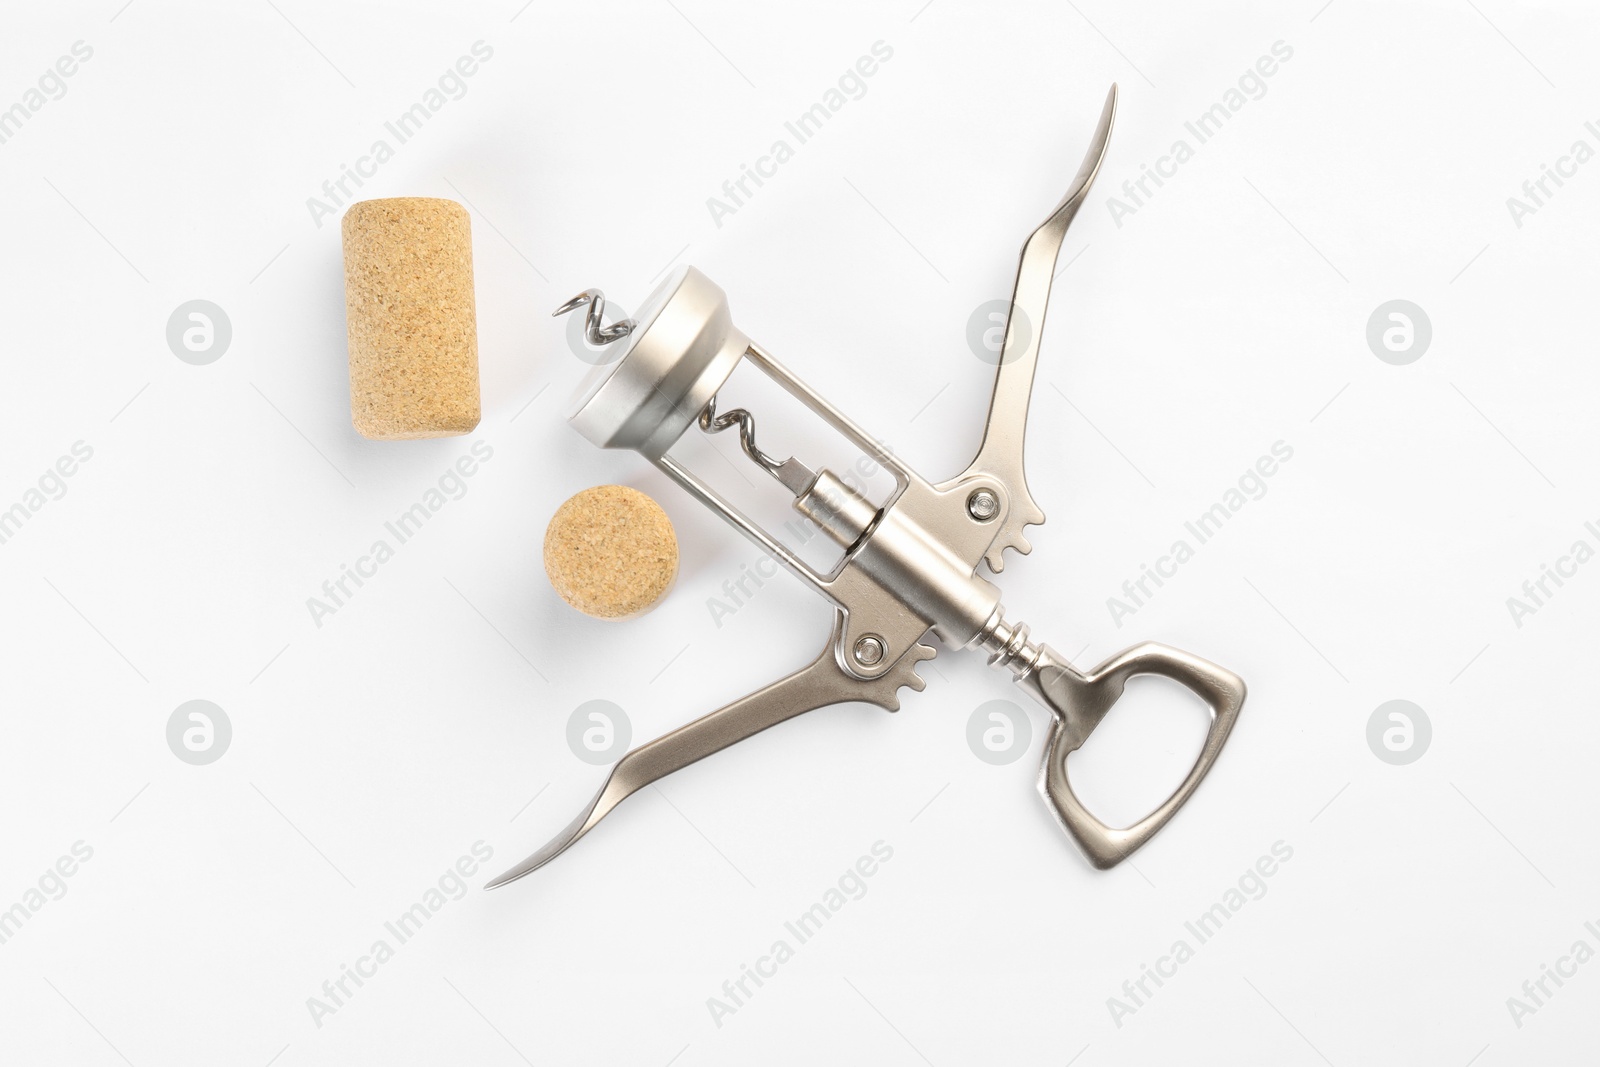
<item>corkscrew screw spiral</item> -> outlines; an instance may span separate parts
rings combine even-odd
[[[736,408],[719,415],[716,411],[716,399],[714,395],[698,416],[699,429],[708,434],[719,433],[737,424],[742,449],[751,459],[776,476],[782,465],[759,450],[755,440],[755,418],[746,408]]]
[[[602,290],[591,287],[564,303],[552,313],[553,317],[563,315],[587,304],[584,330],[587,342],[596,347],[609,344],[626,336],[638,325],[633,318],[624,318],[608,326],[603,325],[605,299]]]

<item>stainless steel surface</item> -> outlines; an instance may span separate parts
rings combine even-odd
[[[709,434],[719,433],[734,425],[738,425],[741,448],[750,459],[796,495],[806,492],[815,480],[815,473],[792,457],[780,462],[769,457],[758,448],[755,439],[755,418],[747,409],[737,408],[718,415],[716,411],[716,397],[712,396],[697,418],[701,430]]]
[[[645,302],[617,360],[608,367],[600,367],[569,420],[582,434],[599,447],[633,449],[652,459],[659,458],[693,424],[740,360],[749,342],[732,325],[724,292],[694,267],[677,267]]]
[[[1246,691],[1240,678],[1198,657],[1157,644],[1135,645],[1085,674],[1005,617],[997,587],[976,572],[981,562],[997,574],[1005,548],[1030,551],[1022,530],[1045,519],[1026,487],[1023,464],[1025,422],[1054,268],[1063,239],[1104,158],[1117,102],[1113,85],[1085,160],[1063,199],[1023,247],[986,429],[976,458],[961,475],[936,485],[922,478],[733,326],[722,291],[692,268],[680,268],[649,302],[617,368],[572,418],[577,427],[598,444],[638,449],[678,483],[830,601],[836,609],[833,638],[820,658],[798,673],[626,755],[593,802],[564,833],[494,885],[525,875],[568,848],[623,798],[655,779],[795,714],[841,700],[863,700],[891,708],[899,685],[922,686],[911,668],[934,652],[924,641],[931,630],[951,649],[979,648],[1053,716],[1038,785],[1058,820],[1098,868],[1114,865],[1148,841],[1190,797],[1216,760],[1239,712]],[[1105,826],[1082,806],[1068,782],[1067,762],[1120,697],[1128,677],[1160,674],[1194,691],[1210,711],[1211,725],[1195,766],[1169,798],[1141,821],[1122,829]],[[755,447],[753,415],[741,409],[717,416],[713,397],[740,357],[749,361],[887,470],[896,487],[880,508],[825,469],[815,471],[793,459],[778,463]],[[738,424],[743,450],[794,494],[794,506],[846,550],[831,573],[818,573],[665,451],[696,418],[709,433]]]
[[[884,645],[881,639],[874,635],[866,635],[857,641],[854,647],[854,656],[856,661],[865,666],[874,666],[882,660],[884,653]]]
[[[979,522],[987,522],[996,517],[1000,511],[1000,505],[998,497],[993,490],[986,488],[980,488],[972,492],[967,501],[967,510],[970,517]]]
[[[592,802],[555,838],[522,863],[493,879],[485,887],[492,889],[524,877],[571,847],[628,796],[664,777],[755,734],[808,711],[844,702],[864,702],[892,711],[899,709],[898,691],[902,686],[921,691],[925,683],[915,672],[917,662],[934,657],[935,649],[921,644],[914,647],[882,677],[868,682],[841,671],[832,652],[841,627],[836,619],[834,638],[808,666],[628,753],[615,766]]]
[[[1042,524],[1046,517],[1029,492],[1024,471],[1024,441],[1029,401],[1057,259],[1068,229],[1090,189],[1105,156],[1116,112],[1117,86],[1110,87],[1096,130],[1079,170],[1060,203],[1023,244],[984,435],[977,456],[956,482],[983,477],[1008,487],[1012,498],[985,558],[991,572],[999,574],[1004,566],[1003,552],[1007,547],[1026,555],[1032,548],[1024,533],[1025,526]]]
[[[782,464],[762,453],[756,445],[754,418],[747,409],[735,408],[718,416],[716,409],[716,399],[714,395],[698,416],[699,429],[709,434],[719,433],[736,424],[739,428],[739,437],[742,450],[756,463],[771,472],[776,472]]]
[[[1216,761],[1234,725],[1247,692],[1239,676],[1190,653],[1153,643],[1144,643],[1118,653],[1084,676],[1046,646],[1041,650],[1038,665],[1028,681],[1018,680],[1057,715],[1049,734],[1038,783],[1054,814],[1097,868],[1111,868],[1148,842],[1189,799]],[[1107,827],[1083,806],[1071,788],[1067,773],[1067,756],[1078,748],[1121,696],[1127,679],[1139,675],[1162,675],[1192,690],[1208,708],[1212,719],[1203,746],[1191,770],[1171,795],[1146,817],[1126,828]]]
[[[825,469],[812,477],[811,483],[798,495],[793,504],[794,509],[809,519],[840,546],[849,549],[876,522],[880,513],[876,506],[829,471]]]
[[[587,304],[585,335],[590,345],[603,346],[627,336],[637,324],[632,318],[625,318],[609,326],[602,326],[605,303],[603,291],[591,288],[581,293],[554,310],[553,316],[558,317]]]
[[[1123,650],[1084,675],[1048,646],[1029,643],[1026,625],[1008,626],[999,611],[974,644],[990,653],[990,665],[1011,670],[1016,682],[1052,712],[1053,718],[1037,785],[1058,820],[1097,868],[1111,868],[1145,844],[1187,801],[1214,764],[1233,727],[1247,693],[1239,676],[1192,654],[1151,642]],[[1140,675],[1163,676],[1190,689],[1207,708],[1212,721],[1195,764],[1173,793],[1147,816],[1127,828],[1110,828],[1086,810],[1072,789],[1067,774],[1067,756],[1081,747],[1122,695],[1127,679]]]

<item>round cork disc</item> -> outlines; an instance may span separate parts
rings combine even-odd
[[[586,489],[564,502],[548,524],[543,547],[544,565],[551,584],[564,601],[584,614],[603,619],[622,619],[642,614],[654,606],[672,585],[678,571],[679,554],[674,530],[668,516],[649,495],[627,486],[606,485]]]

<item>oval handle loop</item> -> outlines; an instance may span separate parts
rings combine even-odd
[[[1120,652],[1086,675],[1078,672],[1046,647],[1036,673],[1036,685],[1056,714],[1048,739],[1038,785],[1057,818],[1098,869],[1113,867],[1145,844],[1186,803],[1214,764],[1234,725],[1246,695],[1245,685],[1237,675],[1200,657],[1163,645],[1147,642]],[[1079,748],[1122,695],[1127,680],[1137,675],[1157,675],[1174,680],[1199,696],[1211,712],[1212,721],[1197,761],[1177,789],[1150,814],[1127,828],[1115,829],[1105,825],[1084,807],[1071,788],[1066,765],[1068,755]]]

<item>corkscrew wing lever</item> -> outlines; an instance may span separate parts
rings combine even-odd
[[[915,664],[936,654],[933,648],[918,643],[892,671],[875,680],[861,680],[842,670],[832,650],[842,629],[842,615],[838,615],[828,644],[812,663],[792,674],[627,753],[615,766],[596,797],[561,833],[526,860],[485,885],[490,890],[523,877],[561,855],[627,797],[655,781],[783,721],[822,707],[850,701],[871,703],[891,711],[899,709],[898,690],[904,685],[920,691],[925,683],[915,674]]]
[[[1059,204],[1023,245],[982,443],[977,455],[966,471],[946,484],[954,484],[980,477],[1000,482],[1009,490],[1010,506],[984,559],[992,573],[1004,569],[1003,550],[1009,547],[1025,555],[1032,550],[1023,528],[1044,523],[1046,517],[1028,490],[1024,468],[1025,428],[1045,318],[1057,262],[1067,230],[1085,199],[1105,157],[1116,110],[1118,91],[1114,83],[1108,92],[1096,131],[1076,176]]]

